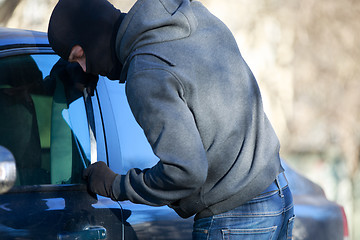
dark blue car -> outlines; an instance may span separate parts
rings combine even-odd
[[[0,144],[11,152],[16,162],[16,180],[12,188],[0,196],[0,239],[191,239],[193,219],[182,219],[172,210],[167,207],[154,207],[133,204],[129,202],[114,202],[109,199],[89,194],[81,177],[83,169],[94,161],[104,161],[114,172],[123,173],[133,167],[144,168],[153,166],[158,160],[151,150],[142,131],[133,117],[127,104],[124,86],[101,76],[94,97],[89,96],[65,74],[60,71],[51,70],[60,58],[50,48],[45,33],[14,29],[0,28]],[[346,218],[342,207],[333,202],[327,200],[321,188],[290,169],[284,162],[294,196],[296,220],[294,230],[294,239],[345,239],[347,235]],[[0,188],[6,184],[1,172],[4,161],[0,165]],[[0,150],[0,162],[7,157]]]

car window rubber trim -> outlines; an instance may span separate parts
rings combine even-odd
[[[45,184],[43,185],[33,185],[15,186],[6,193],[5,194],[17,193],[32,192],[58,192],[63,191],[70,192],[68,191],[79,192],[87,192],[87,188],[86,184]]]

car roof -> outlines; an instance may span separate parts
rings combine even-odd
[[[54,53],[50,46],[48,41],[47,34],[44,32],[29,30],[17,29],[0,27],[0,57],[23,54],[33,54],[50,53]]]

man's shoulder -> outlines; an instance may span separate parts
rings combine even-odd
[[[131,62],[129,64],[129,72],[133,73],[141,71],[152,70],[165,70],[169,71],[171,67],[174,67],[175,65],[171,60],[164,56],[158,53],[138,53],[140,54],[136,54],[131,58]]]

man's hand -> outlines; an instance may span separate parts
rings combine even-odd
[[[89,73],[85,73],[82,69],[78,63],[68,63],[67,67],[66,65],[66,70],[70,76],[73,81],[75,82],[75,86],[81,89],[86,88],[88,94],[92,96],[94,95],[94,92],[96,88],[98,80],[98,75],[94,75]]]
[[[83,89],[86,88],[89,95],[93,96],[96,88],[97,84],[99,78],[98,75],[89,74],[84,72],[81,67],[78,63],[71,63],[60,58],[56,64],[53,67],[50,74],[50,77],[54,76],[54,74],[57,74],[62,80],[67,79],[71,80],[77,89],[78,89],[82,92]]]
[[[115,179],[118,174],[114,173],[104,162],[100,161],[93,164],[92,164],[85,169],[83,173],[83,177],[88,183],[88,190],[99,195],[111,198],[112,200],[116,201],[115,197],[113,195],[112,189],[112,185]]]

